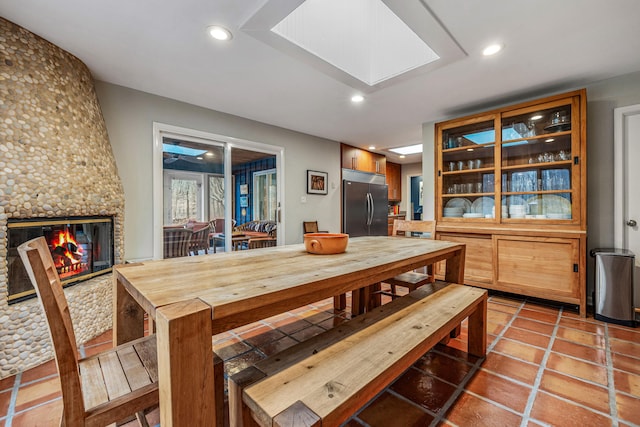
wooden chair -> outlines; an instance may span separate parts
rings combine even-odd
[[[318,225],[317,221],[304,221],[303,224],[303,234],[312,233],[326,233],[329,231],[319,231],[318,229]]]
[[[427,274],[414,271],[403,273],[392,278],[384,281],[384,283],[388,283],[391,287],[391,296],[396,299],[397,295],[397,286],[405,287],[412,291],[425,284],[434,282],[435,278],[433,268],[433,264],[427,267]],[[397,236],[403,233],[405,237],[412,237],[412,233],[416,232],[423,233],[429,233],[429,239],[435,239],[436,221],[396,220],[393,223],[392,236]]]
[[[193,233],[192,229],[173,227],[166,227],[164,230],[164,258],[168,258],[189,256],[190,243]]]
[[[141,426],[148,426],[143,411],[160,403],[157,379],[157,360],[155,335],[148,336],[90,357],[79,359],[75,335],[66,298],[45,238],[40,236],[19,246],[18,251],[45,313],[54,350],[56,363],[59,375],[63,401],[63,410],[61,424],[68,427],[75,426],[103,426],[122,420],[135,413]]]

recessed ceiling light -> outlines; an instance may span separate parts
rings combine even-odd
[[[401,155],[398,157],[402,159],[405,158],[407,157],[404,155]]]
[[[545,142],[549,143],[554,141],[554,139],[552,138],[548,138],[550,139],[546,139]]]
[[[364,97],[361,95],[355,95],[351,97],[351,101],[354,103],[360,103],[364,101]]]
[[[209,26],[208,29],[210,36],[217,40],[222,41],[226,41],[232,39],[232,33],[227,29],[223,27],[219,26]]]
[[[368,149],[373,150],[377,147],[374,146],[369,146]]]
[[[532,120],[538,120],[542,118],[543,116],[539,114],[533,116],[529,119]]]
[[[421,144],[416,144],[416,145],[401,147],[388,149],[391,151],[399,154],[406,155],[420,153],[423,151],[423,145]]]
[[[215,154],[211,152],[208,152],[204,154],[209,157],[213,157],[214,155]]]
[[[493,55],[497,53],[502,49],[502,45],[498,44],[494,44],[487,46],[483,51],[483,55],[488,56]]]
[[[467,151],[471,152],[475,150],[472,148],[467,148],[466,151]]]

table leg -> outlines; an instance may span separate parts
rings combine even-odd
[[[382,305],[381,286],[381,282],[378,282],[369,286],[369,297],[367,303],[367,311],[370,311]]]
[[[333,297],[334,305],[334,309],[337,310],[345,310],[346,306],[346,294],[341,294]]]
[[[212,335],[212,308],[199,300],[195,299],[158,308],[156,312],[158,360],[158,375],[160,395],[160,419],[162,427],[181,426],[213,426],[216,422],[216,402],[225,396],[215,396],[213,354],[211,339]]]
[[[129,293],[119,279],[118,273],[114,271],[113,275],[114,281],[113,296],[114,300],[113,309],[113,338],[114,346],[120,345],[133,340],[144,336],[144,311]]]
[[[466,247],[462,246],[452,257],[446,259],[446,266],[445,281],[451,283],[464,284],[464,271],[465,261]]]

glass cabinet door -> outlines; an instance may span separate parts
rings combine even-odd
[[[495,129],[495,119],[492,117],[485,120],[443,130],[441,134],[442,153],[441,162],[442,179],[441,184],[441,215],[447,219],[454,218],[493,218],[495,213],[495,203],[494,199],[495,183],[494,175],[496,134]]]
[[[572,203],[572,172],[573,166],[572,131],[576,126],[573,122],[571,101],[564,101],[525,109],[504,114],[501,119],[501,182],[501,218],[509,222],[523,220],[573,220]]]

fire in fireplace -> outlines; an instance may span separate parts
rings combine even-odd
[[[8,297],[10,303],[20,301],[35,296],[35,292],[29,280],[21,260],[17,252],[17,247],[24,242],[40,236],[44,236],[48,244],[57,271],[64,286],[88,279],[97,275],[112,271],[114,244],[112,217],[92,217],[90,218],[68,218],[45,220],[11,220],[8,224]]]
[[[49,243],[51,249],[52,257],[58,273],[61,279],[83,273],[89,269],[89,257],[91,252],[88,250],[88,243],[79,244],[74,238],[68,229],[65,232],[61,231],[57,233]]]

